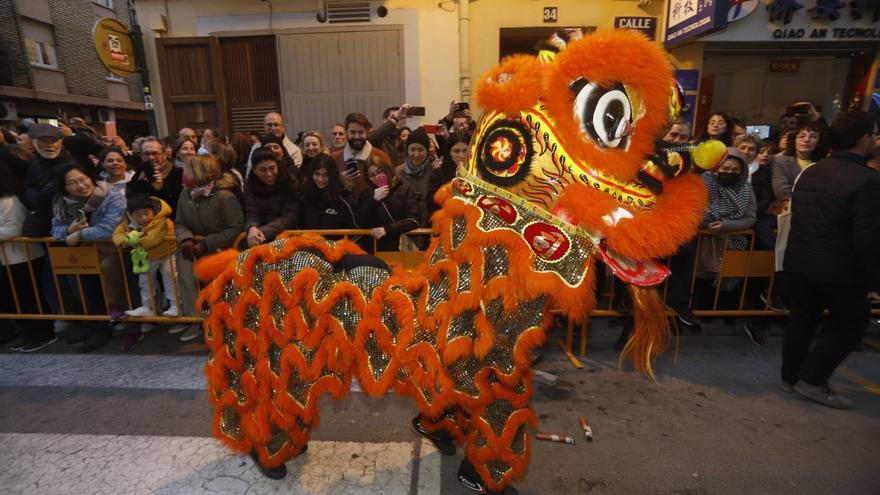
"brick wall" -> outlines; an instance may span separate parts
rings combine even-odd
[[[100,61],[94,47],[92,33],[97,18],[93,1],[88,0],[50,0],[50,10],[54,26],[59,69],[64,70],[67,89],[70,94],[106,98],[107,94],[106,78],[108,71]]]
[[[130,30],[131,29],[128,2],[127,0],[114,0],[114,6],[116,13],[116,18]],[[141,78],[140,74],[136,74],[131,77],[127,78],[131,101],[135,101],[139,102],[143,101],[141,85]],[[137,64],[140,65],[141,61]]]
[[[32,74],[27,56],[20,24],[19,22],[11,22],[7,20],[18,19],[15,0],[0,0],[0,24],[0,74],[0,85],[33,88]]]

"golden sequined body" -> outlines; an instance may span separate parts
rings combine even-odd
[[[427,430],[446,429],[465,447],[465,454],[491,489],[501,489],[525,471],[529,452],[528,427],[537,421],[529,405],[532,390],[530,350],[544,342],[549,307],[589,303],[592,291],[588,270],[592,241],[568,230],[548,215],[473,177],[460,177],[440,193],[443,206],[433,220],[437,232],[423,265],[412,273],[369,266],[339,269],[345,255],[360,252],[354,244],[306,237],[284,239],[246,251],[203,292],[200,302],[205,313],[205,336],[212,354],[206,367],[209,395],[215,410],[215,435],[240,453],[255,450],[264,466],[277,466],[299,453],[318,421],[317,400],[323,392],[339,398],[349,391],[353,376],[369,396],[381,396],[392,390],[413,397]]]

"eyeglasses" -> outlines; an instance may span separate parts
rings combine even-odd
[[[78,179],[65,181],[65,186],[70,188],[75,187],[78,185],[88,186],[92,184],[92,180],[88,177],[82,177]]]

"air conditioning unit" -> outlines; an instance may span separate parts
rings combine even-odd
[[[18,117],[17,110],[15,104],[11,102],[0,102],[0,121],[17,121]]]
[[[328,0],[326,6],[327,19],[331,24],[336,23],[370,23],[370,1]]]
[[[96,116],[97,116],[96,120],[99,122],[109,122],[117,120],[115,116],[115,111],[111,109],[99,108],[101,109],[97,109]]]

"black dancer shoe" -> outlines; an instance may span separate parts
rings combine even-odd
[[[261,473],[268,478],[275,480],[279,480],[285,478],[288,471],[286,465],[282,464],[280,466],[273,468],[266,468],[260,463],[256,451],[251,450],[250,456]]]
[[[749,322],[744,325],[744,329],[752,343],[760,346],[765,344],[765,340],[763,336],[763,329],[753,323]]]
[[[474,467],[467,458],[463,459],[458,472],[458,481],[465,487],[474,492],[482,494],[511,495],[518,495],[519,492],[513,487],[509,486],[500,492],[489,491],[476,471]]]
[[[414,432],[430,440],[439,451],[444,455],[452,456],[456,454],[456,446],[453,437],[445,431],[429,432],[425,430],[421,423],[421,415],[418,415],[412,419],[411,426]]]

